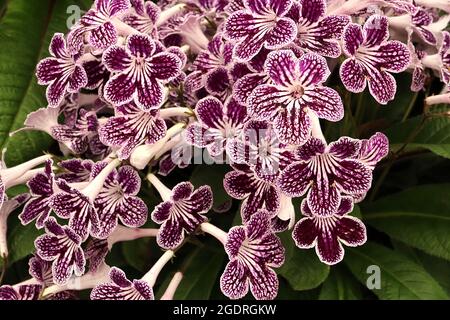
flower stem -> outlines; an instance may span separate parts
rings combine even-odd
[[[222,230],[219,228],[211,224],[211,223],[201,223],[200,227],[202,231],[211,235],[217,239],[219,241],[225,246],[227,239],[227,233]]]
[[[156,23],[156,26],[160,26],[167,22],[169,20],[176,15],[182,12],[184,9],[186,5],[184,4],[178,4],[162,12],[161,13]]]
[[[156,189],[160,195],[163,201],[169,201],[172,194],[172,191],[168,188],[153,174],[149,174],[147,177],[147,179]]]
[[[160,300],[173,300],[175,293],[179,285],[183,278],[183,273],[181,272],[177,272],[173,277],[170,282],[166,290]]]
[[[120,165],[121,161],[119,159],[115,159],[108,164],[89,184],[87,187],[82,190],[82,193],[88,197],[92,201],[94,201],[97,196],[100,192],[103,187],[105,181],[109,175],[116,167]]]
[[[194,115],[193,111],[189,108],[177,107],[173,107],[175,108],[169,108],[160,110],[160,114],[161,118],[166,119],[174,117],[191,117]]]
[[[150,287],[153,287],[156,282],[157,278],[161,271],[164,267],[174,256],[175,252],[171,250],[167,250],[154,265],[144,276],[142,279],[148,283]]]
[[[6,188],[10,187],[12,185],[16,185],[14,180],[18,179],[28,171],[50,159],[51,159],[51,155],[45,155],[36,158],[14,167],[6,169],[0,170],[0,174],[4,184]]]

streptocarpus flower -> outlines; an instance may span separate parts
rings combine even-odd
[[[8,257],[7,234],[7,220],[10,214],[15,210],[25,203],[30,198],[30,194],[22,194],[8,200],[5,200],[0,208],[0,257],[4,259]]]
[[[104,88],[104,97],[110,103],[117,106],[129,103],[133,100],[138,107],[145,111],[159,108],[162,104],[164,100],[164,93],[163,82],[167,82],[175,78],[179,75],[182,62],[175,54],[167,52],[158,52],[156,43],[149,36],[142,34],[132,34],[127,39],[125,47],[117,46],[111,46],[103,53],[103,61],[108,70],[115,74],[106,84]]]
[[[411,55],[407,46],[399,41],[394,40],[388,41],[389,36],[388,21],[386,17],[377,15],[373,15],[365,22],[363,29],[359,24],[351,23],[346,26],[343,37],[344,45],[344,52],[349,58],[344,61],[340,69],[340,77],[345,87],[350,91],[356,93],[364,91],[368,83],[370,94],[381,104],[385,104],[394,99],[397,87],[395,79],[390,73],[398,73],[406,70],[409,65],[411,59]]]
[[[106,123],[99,130],[99,136],[101,141],[107,145],[118,149],[117,152],[120,159],[127,159],[135,148],[143,144],[153,144],[165,136],[167,129],[166,124],[156,109],[148,112],[143,111],[132,102],[115,108],[116,112],[116,116],[109,118]]]
[[[85,182],[89,181],[94,163],[92,160],[86,160],[78,159],[74,158],[74,159],[65,160],[58,163],[58,166],[65,170],[63,173],[57,175],[57,178],[62,179],[70,183],[78,183]]]
[[[436,45],[437,41],[436,37],[433,32],[426,28],[433,22],[433,18],[432,14],[423,9],[419,9],[416,14],[412,15],[412,22],[413,28],[420,37],[423,40],[427,43],[432,45]]]
[[[281,173],[279,180],[279,185],[282,191],[287,195],[291,197],[300,197],[307,193],[307,203],[312,212],[317,215],[324,216],[336,212],[340,205],[343,194],[348,195],[357,195],[366,193],[370,188],[372,180],[372,170],[361,162],[354,158],[358,156],[361,144],[359,140],[355,140],[347,137],[342,137],[337,141],[332,143],[327,146],[324,141],[316,138],[312,138],[304,145],[297,150],[297,157],[301,160],[290,165]]]
[[[243,61],[247,61],[251,59],[264,47],[268,49],[279,49],[287,45],[293,41],[297,35],[297,27],[293,20],[285,17],[293,4],[293,0],[287,0],[283,1],[275,0],[266,0],[248,1],[243,1],[246,10],[242,10],[232,13],[227,20],[224,27],[224,36],[230,40],[234,40],[238,42],[234,49],[234,55],[239,59]]]
[[[92,47],[97,50],[102,50],[112,45],[116,44],[119,34],[124,32],[123,28],[127,29],[127,25],[124,23],[120,23],[120,20],[116,19],[118,15],[122,14],[131,7],[130,0],[95,0],[95,2],[92,9],[88,11],[72,29],[68,36],[69,51],[73,53],[77,52],[83,47],[85,37]]]
[[[350,21],[350,17],[343,15],[326,15],[327,4],[325,0],[302,0],[298,3],[294,3],[290,11],[287,16],[293,20],[297,25],[298,29],[298,33],[297,37],[294,41],[301,49],[319,54],[327,57],[338,58],[341,54],[341,48],[339,42],[342,36],[345,27]]]
[[[378,132],[368,139],[361,140],[361,145],[356,159],[364,164],[368,167],[373,170],[378,162],[385,157],[386,157],[389,151],[389,141],[387,137],[382,133]]]
[[[213,158],[221,155],[225,149],[228,140],[241,134],[247,115],[246,107],[238,103],[231,97],[224,106],[221,101],[213,97],[208,97],[199,101],[195,110],[199,122],[191,125],[187,128],[186,137],[187,142],[200,148],[206,147]]]
[[[84,253],[81,247],[82,240],[80,236],[73,230],[67,226],[60,226],[57,222],[55,218],[51,217],[45,222],[46,233],[35,240],[35,244],[39,257],[46,261],[52,261],[52,267],[53,281],[55,284],[62,285],[66,283],[74,272],[76,276],[80,276],[84,274],[85,266],[86,262]]]
[[[110,281],[112,282],[100,284],[93,289],[91,293],[91,300],[154,300],[153,288],[144,280],[135,280],[131,281],[127,279],[126,275],[120,268],[112,267],[109,273]]]
[[[89,234],[96,236],[100,232],[99,225],[99,218],[97,210],[94,205],[94,203],[110,173],[121,163],[116,159],[110,162],[89,184],[80,190],[67,184],[64,180],[60,180],[56,182],[61,191],[53,196],[51,200],[51,206],[59,218],[69,219],[69,226],[77,235],[81,237],[82,241],[86,240]]]
[[[294,156],[292,152],[287,149],[285,145],[280,142],[271,125],[266,121],[259,121],[251,120],[245,124],[242,135],[236,137],[229,140],[227,146],[227,153],[234,163],[250,165],[260,179],[272,180],[278,176],[279,172],[294,160]]]
[[[130,166],[125,166],[113,171],[106,180],[102,189],[95,200],[94,205],[97,209],[99,220],[99,231],[95,236],[102,239],[107,238],[114,230],[118,224],[118,218],[125,226],[137,228],[141,226],[147,221],[148,209],[146,205],[137,195],[140,190],[141,184],[141,180],[137,172]],[[107,165],[103,164],[98,170]]]
[[[25,284],[23,285],[19,285],[15,286],[5,285],[0,287],[0,301],[3,300],[9,301],[16,300],[38,300],[38,299],[43,288],[41,284]]]
[[[39,85],[48,85],[46,94],[49,107],[58,107],[65,97],[67,93],[76,93],[82,88],[86,86],[88,82],[88,77],[84,68],[83,68],[81,60],[79,62],[79,55],[75,55],[70,54],[66,46],[66,41],[63,34],[57,32],[52,38],[49,49],[52,56],[43,60],[38,64],[36,74]]]
[[[256,88],[248,99],[248,111],[250,116],[257,120],[268,120],[273,122],[274,129],[282,143],[300,145],[306,142],[311,135],[313,116],[331,121],[338,121],[343,118],[344,110],[341,98],[336,91],[322,85],[330,74],[325,58],[316,54],[308,53],[298,59],[291,50],[281,50],[269,53],[265,66],[265,71],[271,78],[274,84],[261,85]]]
[[[230,228],[225,245],[225,249],[230,259],[220,280],[220,286],[223,293],[228,297],[232,299],[239,299],[244,297],[248,293],[249,289],[254,297],[258,300],[269,300],[274,299],[277,295],[279,282],[276,274],[272,268],[278,268],[284,263],[285,257],[285,250],[281,243],[280,239],[272,233],[270,218],[268,214],[265,210],[260,210],[252,216],[246,226],[241,226]]]
[[[301,210],[304,216],[295,226],[292,236],[297,246],[302,249],[306,249],[315,247],[317,255],[322,262],[329,265],[333,265],[338,263],[344,258],[344,249],[342,244],[352,247],[361,246],[367,241],[366,229],[363,223],[358,219],[347,214],[353,210],[353,200],[347,197],[343,197],[339,207],[335,213],[323,216],[315,215],[311,212],[306,199],[302,202]]]
[[[194,186],[188,182],[183,182],[178,184],[171,190],[164,186],[155,176],[151,174],[147,177],[159,192],[164,202],[160,203],[154,210],[151,215],[153,221],[162,225],[157,236],[157,242],[159,246],[165,249],[175,249],[181,244],[185,237],[185,234],[191,234],[203,223],[208,221],[204,214],[208,212],[211,208],[213,203],[213,196],[210,186],[203,186],[194,191]]]
[[[276,216],[280,208],[280,192],[276,185],[276,181],[272,175],[272,180],[263,179],[259,178],[253,170],[248,165],[233,165],[234,170],[226,174],[224,178],[224,187],[227,193],[232,197],[236,199],[243,200],[241,206],[241,214],[243,222],[247,223],[253,214],[257,212],[260,209],[264,209]]]
[[[28,201],[19,217],[20,220],[23,225],[26,225],[36,219],[36,226],[38,229],[42,229],[51,212],[50,201],[54,193],[54,176],[52,167],[53,161],[51,160],[47,160],[44,172],[38,174],[28,181],[27,185],[30,191],[32,198]]]
[[[160,7],[151,1],[137,0],[131,0],[131,3],[135,11],[135,12],[128,14],[121,20],[125,23],[142,33],[154,36],[156,32],[156,24],[159,17],[161,13]]]

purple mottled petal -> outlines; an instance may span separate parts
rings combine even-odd
[[[120,207],[119,217],[122,223],[126,226],[134,228],[140,227],[144,225],[147,220],[148,214],[148,209],[144,201],[136,197],[131,196],[124,199],[121,204]]]
[[[120,72],[126,70],[130,66],[131,62],[131,57],[124,48],[117,46],[112,46],[106,50],[103,55],[103,62],[107,69],[112,72]]]
[[[383,134],[378,132],[372,136],[369,140],[363,140],[361,143],[361,148],[359,154],[358,159],[370,167],[374,168],[376,164],[388,154],[389,150],[389,141],[387,137]]]
[[[200,122],[209,128],[220,128],[223,126],[224,108],[222,102],[216,98],[212,97],[208,97],[199,101],[197,105],[195,110],[198,118]]]
[[[148,36],[144,34],[140,34],[136,33],[128,37],[127,42],[127,47],[130,51],[133,56],[137,57],[146,58],[151,56],[155,52],[156,48],[155,42]]]
[[[300,1],[301,7],[301,16],[309,22],[312,23],[316,22],[325,15],[326,9],[326,1],[322,0],[302,0]]]
[[[168,202],[163,202],[156,206],[151,215],[152,220],[157,223],[161,224],[168,219],[170,215],[170,211],[173,205],[174,204],[170,201],[166,201]]]
[[[303,196],[311,185],[313,180],[313,176],[312,172],[307,163],[303,163],[299,162],[291,165],[286,168],[281,174],[279,180],[279,185],[282,192],[290,197],[298,197]]]
[[[227,193],[231,196],[236,199],[243,199],[251,193],[253,184],[251,180],[250,176],[243,172],[239,171],[231,171],[226,174],[224,178],[224,187]]]
[[[366,193],[369,189],[371,185],[372,179],[372,175],[371,170],[361,163],[353,160],[344,160],[339,163],[340,165],[335,167],[335,171],[334,173],[336,177],[336,183],[340,186],[341,190],[348,194],[357,194]]]
[[[51,211],[50,202],[49,198],[45,197],[41,197],[28,201],[19,217],[20,220],[23,225],[29,224],[32,221],[39,217],[38,221],[36,222],[36,226],[40,229],[44,227],[45,222],[49,216]]]
[[[118,39],[118,35],[115,27],[111,22],[107,22],[94,29],[89,33],[89,42],[94,48],[99,49],[104,49],[116,44]]]
[[[231,228],[228,233],[226,242],[225,246],[225,250],[228,255],[230,259],[236,258],[243,243],[247,238],[245,228],[241,226],[237,226]]]
[[[352,197],[342,197],[340,205],[337,212],[336,211],[336,215],[341,216],[343,216],[353,211],[354,207],[354,205]]]
[[[65,235],[65,231],[64,230],[58,223],[55,218],[51,217],[45,223],[45,227],[48,232],[52,234],[57,236],[61,236]]]
[[[5,285],[0,287],[0,301],[8,301],[19,300],[20,298],[19,294],[15,291],[13,287],[8,285]]]
[[[74,274],[77,276],[82,276],[84,273],[85,272],[86,260],[83,250],[80,248],[78,248],[74,250]]]
[[[380,72],[374,71],[370,73],[368,80],[369,86],[369,90],[372,96],[381,104],[386,104],[390,101],[394,99],[397,88],[396,82],[394,77],[390,73],[382,71]]]
[[[258,300],[271,300],[275,299],[278,293],[278,289],[279,283],[276,273],[271,269],[265,266],[255,265],[250,270],[251,273],[250,278],[250,289],[254,297]]]
[[[329,153],[331,153],[335,156],[342,159],[349,158],[351,158],[355,156],[359,150],[361,145],[359,140],[350,138],[348,137],[341,137],[339,140],[334,142],[329,145]]]
[[[290,110],[286,110],[278,115],[275,120],[274,124],[274,128],[281,143],[299,145],[303,144],[307,141],[310,136],[311,132],[311,120],[309,116],[304,109],[297,108],[293,108]]]
[[[88,82],[88,77],[86,72],[82,66],[76,65],[73,72],[69,78],[69,82],[68,91],[73,93],[77,93],[80,89],[86,86]]]
[[[307,161],[311,160],[311,158],[317,155],[323,154],[325,151],[326,146],[323,140],[316,138],[310,138],[304,145],[298,148],[296,152],[297,156],[300,160]]]
[[[177,201],[184,200],[190,197],[191,196],[194,189],[194,186],[189,182],[184,182],[177,184],[172,190],[172,200],[176,202]]]
[[[152,75],[156,78],[161,80],[168,81],[175,78],[179,75],[181,66],[181,60],[175,54],[171,53],[160,53],[153,56],[149,62],[149,67],[150,65]]]
[[[141,296],[143,300],[155,300],[153,290],[146,281],[142,280],[134,280],[133,283],[134,288],[138,291]]]
[[[243,38],[247,36],[249,31],[253,27],[254,23],[254,19],[252,15],[244,11],[239,11],[232,14],[227,20],[225,24],[224,30],[224,34],[228,39],[233,40],[238,40]]]
[[[259,120],[268,120],[273,119],[276,112],[280,107],[278,101],[280,97],[284,95],[284,93],[274,86],[270,85],[261,85],[256,88],[248,99],[248,112],[254,119]]]
[[[363,29],[364,39],[364,45],[368,47],[372,47],[377,46],[381,44],[389,38],[388,20],[386,16],[372,15],[367,20],[364,25]]]
[[[336,187],[330,184],[328,180],[324,177],[321,179],[316,179],[315,183],[313,183],[310,191],[307,198],[308,205],[314,214],[324,216],[332,214],[336,212],[340,205],[341,197],[339,192]]]
[[[377,55],[380,60],[379,67],[387,71],[394,72],[396,73],[405,71],[408,67],[410,63],[411,57],[410,51],[406,45],[398,41],[389,41],[385,44],[380,46]]]
[[[350,56],[355,55],[356,51],[360,47],[364,40],[362,29],[360,25],[353,23],[349,23],[344,30],[343,41],[344,41],[344,45],[343,47],[346,54]]]
[[[206,86],[205,86],[207,90],[210,94],[219,95],[224,92],[229,88],[230,88],[230,77],[227,69],[222,67],[220,67],[207,74],[206,79]]]
[[[124,193],[128,195],[137,195],[140,189],[141,185],[141,180],[138,173],[133,167],[129,166],[124,166],[118,169],[118,182],[120,185]]]
[[[64,99],[68,85],[69,87],[68,79],[64,79],[59,77],[51,83],[47,88],[46,93],[47,100],[49,104],[50,107],[58,107]]]
[[[131,286],[132,284],[132,282],[131,281],[127,279],[125,272],[120,269],[116,267],[112,267],[109,273],[109,276],[112,282],[118,286],[122,288],[126,288]]]
[[[68,57],[67,53],[66,42],[64,38],[64,34],[60,33],[55,33],[52,39],[50,44],[49,49],[50,54],[56,58],[60,59],[64,59]]]
[[[247,233],[247,237],[249,241],[253,241],[258,239],[262,239],[271,229],[271,225],[268,212],[264,210],[260,210],[251,217],[246,226]]]
[[[157,236],[157,242],[159,246],[165,249],[174,249],[178,247],[182,243],[184,239],[184,232],[179,219],[171,218],[163,223],[161,227]]]
[[[344,108],[342,100],[339,94],[333,89],[326,87],[317,87],[313,89],[305,91],[305,100],[311,99],[308,103],[308,108],[310,109],[320,118],[335,122],[342,120],[344,116]]]
[[[47,261],[51,261],[55,259],[61,252],[61,247],[58,238],[54,236],[51,236],[46,234],[39,237],[35,240],[35,246],[38,254],[40,258]]]
[[[148,79],[144,79],[141,83],[138,84],[137,89],[137,96],[138,94],[137,100],[135,99],[136,104],[143,110],[146,111],[160,107],[162,104],[164,99],[164,95],[163,86],[157,81]]]
[[[39,297],[43,288],[44,287],[40,284],[34,284],[30,285],[22,285],[19,287],[19,291],[20,299],[23,300],[38,300]]]
[[[240,299],[247,295],[249,288],[249,284],[247,268],[238,260],[231,260],[227,265],[220,279],[220,288],[224,295],[231,299]]]
[[[295,226],[293,231],[292,236],[295,242],[296,246],[302,249],[306,249],[314,247],[316,244],[316,240],[318,235],[318,231],[313,218],[302,218]]]
[[[326,60],[322,57],[316,54],[309,53],[302,56],[299,60],[299,70],[301,75],[302,85],[307,86],[321,84],[329,77],[330,73]]]
[[[265,82],[267,77],[263,74],[248,74],[241,78],[235,83],[234,88],[234,97],[238,102],[242,104],[246,104],[248,98],[252,93],[254,89]]]
[[[365,225],[358,219],[354,217],[344,216],[336,221],[336,233],[339,238],[345,245],[353,247],[362,245],[366,242],[367,238]]]
[[[337,237],[336,230],[332,229],[323,230],[319,233],[317,241],[316,251],[321,261],[329,265],[333,265],[336,264],[342,260],[344,256],[344,250],[342,246]]]
[[[366,80],[365,71],[364,67],[355,59],[350,58],[350,59],[345,60],[340,69],[340,77],[346,89],[352,92],[357,93],[363,92],[365,89],[367,84]]]
[[[122,105],[129,102],[133,100],[133,95],[136,89],[136,84],[131,80],[127,74],[118,74],[110,79],[106,84],[104,88],[104,96],[106,100],[114,105]]]
[[[289,86],[295,81],[296,77],[296,65],[297,59],[294,53],[290,50],[282,50],[271,52],[268,56],[265,65],[265,71],[271,78],[275,84],[282,86]]]
[[[47,58],[42,60],[41,60],[37,66],[36,72],[36,76],[40,85],[48,85],[52,81],[58,78],[63,71],[61,65],[59,61],[53,58]]]
[[[296,38],[297,34],[297,27],[295,23],[291,19],[285,18],[280,18],[276,23],[274,28],[268,32],[265,45],[266,49],[277,49],[281,48],[286,45],[290,44]],[[256,54],[250,56],[253,58]]]
[[[200,213],[205,213],[209,211],[212,207],[213,203],[213,194],[210,186],[202,186],[198,188],[198,189],[194,191],[189,199],[191,205],[193,209],[193,211]]]

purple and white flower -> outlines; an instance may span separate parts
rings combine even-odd
[[[123,22],[132,27],[138,31],[142,33],[154,36],[156,35],[156,24],[161,13],[160,7],[151,1],[139,0],[131,0],[132,7],[133,7],[135,12],[124,15]]]
[[[41,284],[25,284],[23,285],[18,285],[14,286],[6,285],[0,287],[0,301],[3,300],[9,301],[18,300],[38,300],[38,299],[43,288]]]
[[[308,53],[299,58],[291,50],[282,50],[269,53],[265,66],[265,71],[271,78],[274,84],[261,85],[256,88],[248,99],[248,111],[250,116],[257,120],[268,120],[273,122],[274,129],[282,143],[300,145],[306,142],[311,135],[313,118],[317,117],[331,121],[340,121],[344,115],[343,103],[338,93],[330,88],[322,85],[330,74],[325,58],[316,54]]]
[[[286,16],[294,2],[293,0],[262,0],[250,1],[244,0],[243,3],[246,9],[233,12],[226,22],[224,28],[224,36],[230,40],[238,41],[234,49],[234,54],[236,58],[244,61],[248,61],[254,57],[264,47],[268,49],[279,49],[291,43],[297,37],[297,27],[294,21]]]
[[[234,99],[230,98],[224,106],[221,101],[213,97],[208,97],[199,101],[196,107],[195,111],[198,121],[187,128],[185,137],[188,143],[200,148],[207,147],[209,154],[213,157],[221,156],[225,149],[228,140],[240,136],[242,132],[247,115],[246,107],[238,103]]]
[[[66,283],[73,274],[80,276],[84,274],[86,261],[83,250],[81,247],[82,239],[74,230],[67,226],[60,226],[54,217],[50,217],[45,224],[46,233],[35,240],[36,252],[41,259],[52,262],[52,266],[53,282],[58,285],[62,285]]]
[[[110,103],[117,106],[129,103],[133,100],[138,107],[145,111],[157,109],[163,104],[165,95],[164,90],[163,83],[176,78],[179,74],[182,63],[176,54],[165,52],[158,52],[157,44],[149,36],[142,34],[132,34],[127,39],[125,47],[115,45],[108,48],[103,55],[103,61],[108,70],[114,74],[106,84],[104,88],[104,98]]]
[[[228,297],[232,299],[239,299],[244,297],[248,293],[249,289],[254,297],[258,300],[269,300],[273,299],[277,296],[279,283],[277,276],[272,268],[278,268],[284,263],[285,257],[285,250],[279,238],[272,233],[270,218],[268,214],[265,210],[261,210],[254,214],[246,225],[231,228],[228,234],[225,245],[225,249],[230,260],[225,269],[220,279],[220,287],[223,293]]]
[[[39,84],[48,86],[46,94],[49,107],[57,107],[61,104],[68,93],[76,93],[88,84],[88,77],[86,72],[82,65],[83,61],[79,59],[80,57],[77,51],[73,56],[67,48],[66,41],[63,34],[57,32],[53,37],[50,44],[49,50],[52,57],[40,61],[37,67],[36,75]]]
[[[278,182],[282,192],[291,197],[301,197],[307,193],[307,203],[312,212],[317,215],[324,216],[337,211],[340,205],[342,199],[342,195],[358,195],[366,193],[370,188],[372,181],[372,170],[363,163],[357,160],[361,146],[361,142],[347,137],[342,137],[337,141],[332,143],[327,146],[324,141],[316,138],[312,138],[304,145],[297,150],[297,157],[301,160],[288,166],[281,174]]]
[[[395,79],[390,73],[398,73],[407,69],[410,63],[411,58],[411,54],[407,46],[399,41],[393,40],[388,41],[389,37],[389,27],[387,17],[373,14],[366,22],[363,27],[355,23],[351,23],[346,26],[343,37],[344,45],[344,52],[348,57],[341,66],[340,71],[340,76],[343,83],[347,90],[356,93],[363,92],[368,84],[371,95],[381,104],[385,104],[394,99],[397,87]]]
[[[295,226],[292,236],[297,246],[302,249],[306,249],[315,247],[316,252],[320,260],[325,264],[332,265],[339,263],[344,258],[344,249],[342,244],[352,247],[360,246],[364,244],[367,238],[365,225],[359,219],[348,215],[353,209],[353,200],[347,197],[343,197],[339,207],[335,213],[324,215],[326,216],[313,214],[306,199],[302,202],[301,208],[304,216]]]
[[[148,179],[159,192],[164,202],[160,203],[154,210],[151,215],[153,221],[162,225],[157,236],[157,242],[159,246],[165,249],[176,249],[183,241],[186,234],[191,234],[203,223],[207,221],[205,214],[212,208],[213,200],[212,192],[210,186],[203,186],[194,191],[194,186],[188,182],[184,182],[177,184],[171,191],[163,185],[156,176],[149,174]]]

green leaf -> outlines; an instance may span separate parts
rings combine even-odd
[[[387,196],[363,208],[364,217],[364,221],[395,239],[433,255],[450,260],[450,184],[439,184],[435,185],[430,185],[414,187],[399,193]]]
[[[397,124],[390,128],[386,133],[390,140],[392,151],[398,150],[408,139],[411,134],[418,128],[420,128],[417,134],[408,145],[405,151],[420,149],[426,149],[438,155],[446,158],[450,158],[450,117],[434,116],[427,119],[421,128],[422,116],[418,116],[410,119],[402,123]]]
[[[219,253],[208,251],[203,247],[195,250],[190,257],[188,257],[189,262],[185,271],[183,272],[184,276],[178,288],[174,297],[175,300],[205,300],[209,298],[216,282],[221,274],[223,262],[225,257],[223,253]]]
[[[218,208],[222,205],[231,200],[230,196],[226,192],[223,185],[223,179],[226,173],[230,171],[230,167],[224,164],[220,165],[200,165],[195,168],[190,179],[191,183],[197,188],[203,185],[209,185],[212,189],[214,200],[214,208]]]
[[[330,267],[320,262],[313,249],[307,250],[297,248],[292,239],[289,232],[280,235],[280,237],[286,250],[286,259],[284,265],[278,270],[278,274],[282,275],[290,284],[293,289],[298,290],[309,290],[318,287],[328,276]]]
[[[417,258],[423,266],[430,274],[446,291],[450,296],[450,262],[427,254],[419,251],[416,251]]]
[[[55,32],[67,32],[66,22],[68,18],[67,7],[78,3],[82,9],[86,6],[77,0],[60,0],[56,1],[44,0],[37,1],[21,0],[8,1],[6,13],[0,24],[0,38],[2,42],[0,49],[0,148],[7,148],[6,161],[11,166],[25,161],[41,154],[49,148],[52,143],[50,137],[45,134],[37,132],[21,132],[9,138],[9,133],[20,128],[29,113],[47,105],[45,95],[45,88],[37,84],[35,70],[37,63],[43,58],[48,56],[48,48],[51,38]]]
[[[362,300],[362,294],[360,284],[347,272],[343,270],[338,267],[331,268],[330,274],[322,286],[319,297],[319,300]]]
[[[35,250],[34,242],[37,237],[43,233],[43,230],[37,230],[33,222],[25,227],[19,223],[12,229],[10,234],[8,237],[8,244],[10,253],[8,259],[10,264],[18,261],[26,257],[34,252]]]
[[[356,278],[364,285],[370,276],[375,275],[371,273],[367,273],[367,268],[374,265],[380,267],[380,289],[371,290],[381,299],[387,300],[426,299],[449,299],[449,297],[434,279],[427,273],[423,267],[413,262],[403,255],[380,245],[373,243],[368,243],[358,249],[347,248],[345,262]]]

